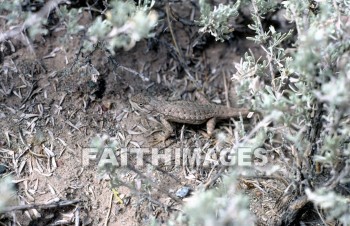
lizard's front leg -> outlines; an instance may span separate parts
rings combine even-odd
[[[173,128],[171,124],[162,116],[160,116],[160,121],[164,127],[164,134],[161,136],[155,137],[152,143],[154,145],[159,144],[157,143],[163,142],[163,143],[170,137],[173,132]]]
[[[214,131],[216,123],[216,118],[212,118],[208,120],[206,124],[207,128],[207,133],[209,136],[210,137],[211,137]]]
[[[170,137],[170,136],[173,132],[173,128],[171,124],[163,117],[161,115],[160,120],[163,125],[165,129],[164,133],[163,137],[164,135],[164,141]]]

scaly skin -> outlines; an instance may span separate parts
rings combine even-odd
[[[163,140],[164,141],[170,136],[173,130],[169,122],[183,123],[188,124],[202,124],[207,122],[207,132],[210,137],[214,131],[216,120],[219,119],[225,119],[233,117],[238,117],[241,115],[244,117],[248,116],[249,110],[245,108],[231,108],[224,106],[211,103],[198,93],[196,93],[197,97],[200,101],[199,102],[183,101],[171,101],[159,100],[142,94],[138,94],[130,98],[130,102],[133,108],[148,114],[159,115],[160,119],[166,130]]]

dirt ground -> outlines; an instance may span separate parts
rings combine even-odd
[[[46,37],[38,37],[32,42],[33,52],[19,40],[10,40],[15,49],[6,53],[3,58],[2,67],[0,101],[0,164],[6,166],[6,174],[11,174],[16,184],[16,195],[10,205],[41,204],[64,200],[76,200],[80,203],[46,210],[32,209],[2,216],[3,226],[15,218],[20,225],[73,225],[74,219],[79,218],[83,225],[141,225],[150,224],[153,219],[162,224],[183,207],[181,203],[172,198],[177,190],[184,186],[189,186],[193,192],[201,185],[206,184],[219,169],[200,169],[184,167],[163,167],[156,169],[147,165],[136,170],[126,169],[118,170],[119,184],[112,192],[112,180],[99,173],[96,164],[84,165],[84,159],[89,146],[96,136],[108,135],[110,139],[117,139],[121,146],[132,148],[149,145],[149,132],[160,123],[148,120],[148,125],[142,116],[132,111],[127,98],[136,93],[143,92],[158,97],[170,99],[194,99],[193,91],[197,90],[203,92],[213,102],[224,105],[239,106],[234,82],[230,79],[235,71],[234,63],[238,63],[245,52],[249,50],[259,55],[259,48],[245,38],[245,34],[238,31],[230,41],[218,42],[208,35],[199,35],[197,26],[189,26],[175,20],[170,24],[175,31],[175,38],[185,60],[183,63],[173,48],[174,40],[168,29],[164,29],[164,22],[157,27],[156,37],[138,42],[136,46],[127,52],[121,49],[113,56],[102,47],[98,47],[94,52],[87,54],[81,53],[80,48],[83,38],[83,34],[70,37],[68,42],[62,42],[60,38],[65,34],[65,27],[61,23]],[[264,225],[272,218],[278,216],[274,211],[274,205],[286,186],[276,181],[242,180],[239,187],[251,198],[251,211],[255,216],[258,225]],[[207,147],[216,145],[217,138],[207,138],[205,134],[205,126],[188,126],[176,125],[175,133],[167,142],[156,146],[173,148],[188,146]],[[190,3],[173,4],[173,14],[181,18],[189,18],[193,9]],[[228,140],[234,139],[232,121],[227,120],[217,124],[216,131],[224,133]],[[79,22],[87,24],[91,22],[89,14],[84,12]],[[245,124],[247,130],[251,129],[253,122],[248,120]],[[160,19],[165,19],[160,8]],[[137,189],[144,195],[136,195]],[[164,206],[170,207],[166,212]]]

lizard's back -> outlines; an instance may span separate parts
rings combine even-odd
[[[181,123],[196,124],[201,124],[212,118],[223,119],[234,117],[238,117],[241,113],[243,117],[249,113],[248,109],[242,108],[238,109],[209,103],[210,104],[204,104],[196,102],[184,101],[161,101],[158,106],[157,111],[164,116],[164,118],[170,121]]]

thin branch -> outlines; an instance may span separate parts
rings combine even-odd
[[[81,202],[81,200],[64,200],[58,202],[47,204],[32,204],[16,206],[6,207],[2,210],[0,210],[0,213],[4,213],[14,211],[33,209],[49,209],[58,207],[62,207],[72,205]]]

